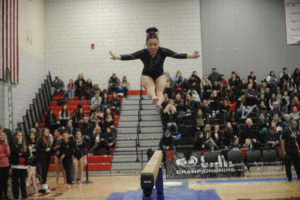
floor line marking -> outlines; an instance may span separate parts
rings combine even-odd
[[[286,184],[283,184],[283,186],[289,190],[298,194],[300,194],[300,192],[292,188]]]

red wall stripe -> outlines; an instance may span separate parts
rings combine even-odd
[[[18,46],[19,48],[18,41],[18,4],[19,0],[16,0],[17,8],[17,26],[16,24],[17,28],[17,39],[16,37],[17,43],[17,50],[16,48],[17,52],[17,84],[19,81],[19,50]]]
[[[15,0],[13,0],[13,81],[15,84],[16,79],[15,81]]]
[[[11,77],[12,73],[12,14],[11,16],[12,12],[12,0],[10,0],[10,7],[9,5],[10,9],[9,8],[10,16],[10,21],[9,19],[10,25],[10,49],[9,47],[10,55],[10,59],[9,57],[10,61],[10,79],[12,79],[12,75]]]
[[[4,59],[5,61],[4,56],[4,0],[2,0],[2,78],[4,81],[4,72],[5,64]]]

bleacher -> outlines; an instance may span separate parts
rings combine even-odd
[[[114,149],[115,148],[111,148],[111,155],[105,155],[105,150],[100,148],[100,152],[96,153],[100,155],[89,155],[88,158],[88,167],[89,171],[104,171],[111,170],[111,166]],[[69,111],[70,115],[70,119],[71,121],[73,111],[76,109],[79,104],[81,104],[83,109],[86,116],[90,116],[90,108],[89,101],[87,100],[78,100],[78,97],[76,97],[72,100],[66,103],[68,111]],[[61,93],[56,93],[54,97],[53,97],[49,107],[48,106],[48,110],[53,109],[55,115],[56,115],[57,119],[59,119],[59,113],[62,108],[62,106],[58,106],[56,101],[64,97],[62,95]],[[54,158],[52,155],[50,164],[49,171],[54,171],[56,170],[54,162]],[[119,117],[115,111],[113,111],[115,122],[115,126],[118,127],[119,121]],[[45,115],[41,124],[41,128],[44,128],[45,118],[48,112],[45,112]],[[109,99],[111,99],[113,95],[109,95]],[[121,102],[122,104],[122,97],[120,97]],[[85,165],[84,170],[87,169]]]

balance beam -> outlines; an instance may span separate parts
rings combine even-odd
[[[150,198],[151,196],[154,185],[155,184],[156,184],[156,188],[158,193],[163,193],[162,174],[161,167],[161,163],[163,158],[163,154],[162,151],[158,150],[152,155],[152,156],[150,160],[145,167],[141,174],[141,188],[143,189],[144,197],[146,198]],[[159,178],[157,180],[157,178],[159,174]],[[157,188],[158,184],[160,188]],[[160,174],[159,172],[160,170]],[[161,188],[162,186],[162,190]]]

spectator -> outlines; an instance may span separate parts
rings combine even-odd
[[[297,68],[294,70],[294,74],[293,72],[292,77],[297,86],[297,89],[299,89],[300,79],[300,72],[299,68]]]
[[[104,128],[106,129],[108,127],[112,129],[115,129],[114,121],[112,115],[107,115],[104,123]]]
[[[277,134],[276,129],[276,124],[272,124],[270,128],[269,129],[267,136],[266,142],[266,146],[270,149],[276,149],[276,148],[279,144],[279,134]]]
[[[174,103],[171,103],[165,108],[165,112],[167,116],[167,128],[171,133],[171,129],[174,128],[174,132],[177,133],[178,131],[178,126],[176,122],[177,122],[177,116],[176,109],[174,105],[171,105]],[[172,99],[172,101],[170,100],[172,102],[174,101]]]
[[[76,90],[76,86],[73,82],[73,79],[70,79],[68,84],[67,85],[67,90],[66,92],[69,99],[70,100],[72,101],[74,98]]]
[[[278,117],[281,118],[282,118],[282,113],[280,109],[279,104],[278,102],[274,102],[273,104],[273,108],[270,112],[269,114],[270,116],[270,120],[272,120],[275,114],[278,114]]]
[[[289,182],[293,181],[292,180],[291,165],[292,161],[294,165],[297,175],[299,181],[300,179],[300,161],[299,159],[300,149],[296,141],[296,137],[297,133],[296,134],[297,126],[297,122],[292,120],[291,124],[291,128],[286,128],[283,132],[281,141],[281,145],[282,149],[284,162],[286,170],[286,174]]]
[[[83,136],[90,136],[91,132],[92,132],[92,128],[90,124],[89,123],[88,117],[85,117],[79,122],[78,127],[80,129]]]
[[[261,143],[265,143],[265,142],[267,135],[268,129],[270,125],[268,120],[266,118],[265,120],[264,114],[260,114],[259,117],[259,119],[256,124],[258,131],[258,133],[256,137]]]
[[[23,133],[19,131],[15,133],[15,136],[14,141],[10,148],[11,152],[10,159],[11,159],[12,177],[12,190],[14,199],[19,199],[19,191],[21,188],[21,193],[22,199],[27,199],[28,197],[26,189],[26,181],[28,164],[29,150],[27,145],[26,144],[25,138],[23,138]]]
[[[268,116],[269,111],[268,111],[266,106],[264,102],[265,101],[260,101],[257,111],[257,117],[258,119],[260,115],[263,114],[265,119],[269,117]]]
[[[292,113],[290,113],[290,119],[296,121],[299,125],[299,113],[296,106],[295,105],[292,109]]]
[[[171,137],[171,134],[169,130],[166,130],[163,136],[160,140],[159,146],[161,150],[166,151],[171,150],[175,151],[175,143],[173,137]]]
[[[43,128],[40,136],[37,141],[36,147],[38,154],[38,162],[40,163],[42,170],[41,178],[42,178],[41,182],[41,186],[43,190],[45,190],[48,194],[48,185],[46,184],[47,180],[47,176],[50,163],[51,149],[53,141],[51,141],[51,135],[49,129],[45,128]]]
[[[297,96],[296,96],[292,98],[292,101],[290,107],[292,111],[293,106],[294,107],[298,107],[297,108],[298,113],[300,110],[300,103]]]
[[[219,111],[220,105],[219,106],[220,100],[221,99],[219,93],[215,90],[214,89],[210,98],[210,107],[212,111],[212,118],[215,118],[218,113],[219,115],[220,109]]]
[[[121,102],[119,97],[118,97],[116,92],[113,92],[112,94],[112,98],[110,102],[111,108],[112,110],[117,112],[117,115],[120,115],[120,110]]]
[[[208,100],[210,98],[211,94],[211,84],[209,80],[208,80],[206,76],[204,76],[202,82],[201,81],[200,87],[202,91],[202,99],[204,100]]]
[[[163,96],[163,100],[162,105],[161,105],[164,110],[165,108],[168,104],[169,102],[169,98],[167,93],[164,93]]]
[[[94,84],[93,88],[91,90],[91,96],[93,97],[97,94],[95,93],[99,93],[99,96],[101,96],[101,89],[100,89],[98,84]]]
[[[60,150],[61,152],[61,156],[63,167],[66,173],[67,184],[66,188],[69,189],[71,188],[72,183],[73,179],[72,174],[73,157],[75,150],[75,146],[74,141],[69,138],[71,138],[68,132],[64,131],[63,136],[63,141],[62,141]]]
[[[10,147],[7,138],[6,134],[4,132],[0,131],[0,187],[1,185],[0,195],[1,199],[9,199],[7,194],[8,178],[10,165],[9,161],[10,151]]]
[[[268,84],[269,84],[273,91],[275,90],[276,87],[277,89],[277,79],[275,74],[274,71],[271,71],[267,77],[266,80]]]
[[[91,144],[92,148],[90,149],[92,149],[96,148],[95,144],[96,145],[100,142],[100,138],[102,134],[102,131],[100,126],[96,126],[93,131],[91,137]]]
[[[184,78],[184,80],[182,84],[182,90],[185,95],[190,88],[189,80],[186,78]]]
[[[183,78],[181,72],[178,70],[177,69],[176,74],[174,78],[174,85],[176,89],[181,88],[183,82]]]
[[[54,131],[57,127],[57,120],[56,116],[53,111],[53,109],[50,109],[48,112],[48,113],[45,118],[45,127],[49,128],[50,132],[54,132]]]
[[[241,145],[239,143],[239,137],[238,136],[234,136],[232,142],[229,147],[229,149],[233,150],[234,151],[240,151],[241,147]]]
[[[93,151],[95,155],[96,154],[98,153],[97,151],[101,148],[105,148],[106,150],[106,155],[110,155],[110,148],[108,142],[110,142],[106,139],[108,139],[107,132],[105,135],[105,133],[103,134],[99,134],[98,136],[98,140],[97,138],[95,144],[92,148],[91,151]]]
[[[117,73],[113,73],[108,82],[108,94],[109,94],[113,91],[117,91],[117,87],[118,87],[120,81],[116,74]]]
[[[9,129],[4,128],[1,124],[0,127],[0,132],[2,132],[6,134],[7,139],[9,146],[13,140],[13,138],[11,130]]]
[[[186,110],[189,109],[190,109],[192,113],[194,113],[196,108],[196,106],[194,100],[192,96],[193,95],[189,93],[186,95],[185,106]]]
[[[234,136],[237,136],[237,134],[233,128],[231,123],[229,122],[227,122],[225,127],[224,130],[224,137],[225,135],[224,145],[228,147],[231,145],[229,144],[232,144]]]
[[[83,81],[85,80],[79,80],[77,85],[76,83],[76,95],[78,96],[79,100],[83,100],[83,97],[85,97],[85,99],[88,99],[89,96],[86,92],[86,85],[85,87],[86,83]]]
[[[108,93],[107,92],[103,92],[103,97],[101,105],[102,103],[102,107],[103,111],[107,109],[105,108],[109,108],[110,106],[110,101],[108,95]]]
[[[69,111],[68,111],[66,103],[65,105],[63,105],[62,109],[59,113],[59,115],[60,125],[64,127],[66,126],[68,121],[69,121],[70,117]]]
[[[197,132],[196,135],[194,142],[194,146],[196,150],[200,150],[201,151],[206,149],[205,140],[205,138],[203,132]]]
[[[232,87],[234,87],[238,89],[240,84],[240,80],[237,78],[236,73],[233,72],[230,79],[228,80],[228,84]]]
[[[33,132],[32,131],[29,135],[29,139],[28,146],[30,154],[29,156],[28,163],[28,175],[26,183],[26,186],[29,187],[30,185],[30,180],[34,188],[34,193],[37,194],[38,194],[38,190],[35,179],[36,177],[36,172],[37,160],[36,143],[36,134]]]
[[[174,104],[175,108],[176,106],[176,110],[178,113],[178,115],[181,115],[185,110],[184,102],[181,98],[181,96],[179,92],[175,97]]]
[[[125,89],[124,92],[124,97],[126,98],[127,97],[127,93],[130,88],[130,83],[128,81],[126,76],[123,76],[122,81],[122,85]]]
[[[97,108],[100,108],[101,107],[102,97],[98,94],[100,93],[96,93],[95,95],[91,100],[91,105],[93,105]]]
[[[277,124],[276,125],[276,129],[278,133],[281,133],[282,131],[282,125],[281,120],[278,113],[276,113],[275,115],[274,113],[273,119],[271,123]]]
[[[221,134],[220,127],[219,125],[215,125],[214,127],[214,131],[213,132],[212,137],[216,145],[216,147],[215,145],[216,149],[220,149],[224,147],[223,138],[220,137],[222,137]]]
[[[205,119],[203,115],[203,113],[201,109],[198,109],[198,110],[195,117],[195,126],[197,131],[202,131],[204,127],[205,123]]]
[[[82,85],[85,85],[86,83],[86,82],[82,73],[81,72],[78,76],[76,82],[75,80],[76,90],[76,94],[77,92],[77,88],[79,88],[79,82],[82,82]],[[80,96],[78,94],[75,95]]]
[[[79,128],[78,124],[79,126],[79,124],[84,118],[86,116],[82,107],[80,106],[78,109],[73,112],[72,117],[72,121],[74,128]]]
[[[290,75],[287,68],[285,67],[283,67],[283,69],[281,73],[280,74],[280,85],[284,85],[283,84],[284,79],[286,82],[289,82],[291,76]]]
[[[97,109],[95,113],[93,113],[91,121],[91,126],[93,130],[95,127],[99,127],[104,128],[104,124],[103,124],[102,120],[104,117],[104,115],[102,109]]]
[[[116,92],[117,92],[117,95],[120,96],[124,96],[126,98],[125,94],[126,96],[127,94],[127,90],[125,86],[124,87],[122,82],[120,82]]]
[[[217,72],[216,68],[212,68],[212,72],[208,77],[208,79],[212,82],[210,83],[220,82],[221,81],[221,77],[219,73]]]
[[[51,90],[51,94],[53,97],[55,93],[58,92],[62,92],[62,94],[63,96],[65,92],[64,89],[64,84],[62,80],[58,78],[60,77],[56,76],[55,75],[55,80],[53,81]]]
[[[87,100],[91,98],[92,97],[93,87],[92,80],[89,78],[88,78],[86,83],[84,87],[85,92],[86,96],[86,98]]]
[[[200,101],[200,97],[197,91],[196,91],[194,87],[192,87],[188,92],[191,96],[192,94],[193,99],[196,104],[200,104],[201,100]]]

